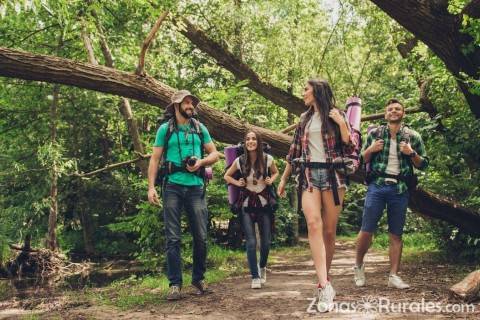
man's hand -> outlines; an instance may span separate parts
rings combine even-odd
[[[371,153],[376,153],[382,151],[384,146],[384,140],[380,139],[376,140],[375,141],[369,148]]]
[[[186,168],[189,172],[195,172],[200,169],[203,165],[203,159],[197,159],[194,166],[191,166],[187,165]]]
[[[160,205],[157,192],[155,188],[150,188],[148,191],[148,199],[149,203],[153,204],[154,205]]]
[[[411,146],[410,143],[407,143],[403,141],[399,143],[400,149],[400,150],[403,154],[408,155],[409,155],[414,151]]]

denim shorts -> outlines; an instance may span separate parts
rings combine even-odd
[[[322,191],[324,190],[328,190],[332,189],[332,186],[331,181],[329,175],[328,169],[322,168],[312,168],[310,169],[311,175],[311,179],[310,181],[313,187],[317,189]],[[338,188],[346,188],[346,184],[342,183],[338,185]],[[337,180],[338,182],[338,177]]]
[[[361,231],[372,233],[377,229],[377,225],[383,214],[385,208],[387,209],[388,227],[388,231],[394,235],[401,236],[404,228],[409,196],[408,190],[398,195],[396,184],[388,185],[378,185],[374,183],[370,183],[368,187],[363,213]]]

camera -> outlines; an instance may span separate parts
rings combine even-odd
[[[193,156],[189,156],[185,158],[184,162],[185,166],[190,166],[190,167],[194,166],[198,159],[197,157]]]

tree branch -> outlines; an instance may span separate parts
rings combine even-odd
[[[86,50],[89,63],[93,64],[94,65],[98,65],[98,62],[95,57],[93,46],[85,24],[85,21],[82,19],[81,23],[80,21],[81,27],[81,36]]]
[[[74,173],[70,175],[82,178],[86,178],[91,177],[103,172],[109,171],[123,167],[149,158],[152,156],[149,154],[147,155],[140,155],[139,157],[135,159],[108,165],[100,169],[95,170],[87,173]]]
[[[186,19],[183,19],[176,24],[180,32],[201,50],[216,60],[218,65],[222,66],[233,74],[237,79],[242,80],[249,79],[248,87],[272,102],[294,114],[299,115],[304,111],[304,102],[299,98],[292,95],[287,92],[261,80],[259,76],[254,71],[221,45],[208,37],[206,33],[195,26]]]
[[[123,117],[127,125],[128,131],[133,143],[134,149],[137,153],[142,154],[144,153],[144,147],[141,141],[139,132],[138,127],[135,121],[130,103],[128,99],[122,97],[119,106],[119,110]],[[114,68],[113,57],[110,49],[105,37],[103,27],[101,23],[98,18],[98,16],[94,10],[92,10],[92,14],[94,17],[97,30],[100,39],[100,43],[105,60],[108,67]],[[140,161],[138,164],[139,169],[144,177],[147,177],[148,173],[148,164],[144,161]]]
[[[478,71],[480,67],[480,48],[476,47],[471,51],[467,52],[462,49],[472,44],[473,40],[472,36],[461,32],[462,28],[462,16],[449,13],[447,9],[448,1],[444,0],[371,0],[376,5],[428,46],[445,64],[447,68],[453,75],[457,77],[457,84],[465,97],[473,114],[480,119],[480,95],[477,95],[470,91],[470,86],[464,79],[463,73],[478,80]],[[474,0],[472,6],[468,11],[471,12],[472,8],[477,8],[478,0]]]
[[[144,69],[145,63],[145,56],[150,45],[154,38],[162,23],[165,19],[169,13],[170,12],[166,11],[161,14],[161,15],[155,23],[153,27],[150,31],[143,43],[141,51],[137,68],[135,73],[138,75],[145,75]]]

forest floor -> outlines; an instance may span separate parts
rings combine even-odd
[[[80,294],[53,296],[44,306],[43,310],[37,306],[35,312],[22,310],[6,303],[0,303],[0,319],[203,319],[311,319],[315,318],[336,319],[480,319],[480,302],[468,305],[449,297],[448,288],[462,279],[469,270],[450,263],[440,264],[431,260],[409,259],[403,263],[401,275],[411,285],[411,289],[401,290],[387,288],[387,280],[389,265],[387,253],[382,251],[372,251],[367,255],[366,264],[367,287],[357,288],[353,282],[354,246],[353,241],[339,241],[332,268],[332,283],[337,293],[335,309],[331,312],[324,314],[319,313],[313,304],[315,276],[309,249],[305,243],[293,248],[274,250],[271,255],[271,263],[268,267],[267,282],[261,289],[256,290],[250,289],[250,278],[247,274],[226,279],[210,286],[215,292],[204,296],[193,296],[191,288],[184,288],[185,299],[174,302],[168,302],[162,299],[157,303],[126,310],[119,309],[110,305],[98,304]]]

